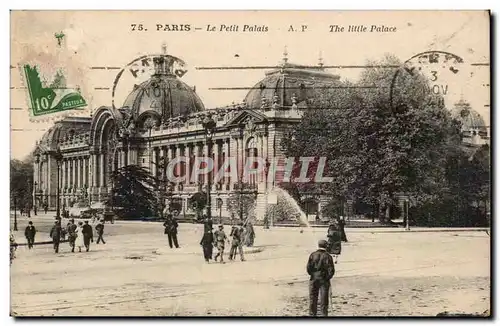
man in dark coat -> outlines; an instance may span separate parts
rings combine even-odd
[[[230,236],[232,236],[232,240],[231,247],[229,255],[229,260],[234,260],[236,256],[237,251],[239,252],[241,261],[245,261],[243,251],[243,232],[244,234],[243,222],[240,222],[238,226],[234,226],[231,231]]]
[[[165,234],[167,234],[170,248],[174,248],[173,247],[174,244],[176,248],[179,248],[177,237],[177,232],[178,224],[175,218],[170,214],[169,214],[164,224],[163,225],[165,228]]]
[[[69,223],[67,225],[66,229],[68,236],[68,242],[70,246],[71,250],[71,252],[74,252],[75,246],[75,241],[77,237],[76,231],[77,227],[77,226],[74,221],[74,219],[71,219]]]
[[[310,276],[309,291],[310,298],[309,315],[312,316],[317,316],[318,298],[319,296],[320,316],[328,316],[329,299],[330,281],[335,272],[334,263],[332,257],[326,250],[327,245],[328,245],[326,240],[320,240],[318,243],[318,250],[312,253],[309,258],[307,265],[307,271]]]
[[[104,225],[104,221],[102,218],[97,225],[95,227],[98,237],[96,243],[99,244],[101,240],[104,245],[105,243],[105,242],[103,238]]]
[[[92,228],[88,223],[88,221],[85,221],[85,223],[82,228],[83,237],[85,248],[86,246],[86,250],[88,253],[90,246],[90,242],[93,242],[93,232]]]
[[[34,226],[32,221],[29,221],[28,225],[25,230],[25,236],[27,240],[28,245],[28,249],[32,249],[34,244],[36,232],[37,232],[35,227]]]
[[[213,230],[209,230],[205,232],[200,242],[200,244],[202,247],[205,261],[208,263],[211,258],[212,260],[213,249],[214,237],[212,231]]]
[[[59,249],[59,244],[61,239],[62,231],[60,220],[56,220],[50,232],[50,238],[51,236],[53,242],[53,246],[55,253],[58,253]]]

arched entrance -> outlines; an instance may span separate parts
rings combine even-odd
[[[246,162],[252,161],[253,162],[249,167],[252,169],[256,169],[258,166],[258,162],[254,159],[258,157],[258,149],[257,142],[255,137],[250,137],[252,138],[249,138],[246,144],[245,151],[245,167],[248,166]],[[247,180],[248,184],[252,186],[256,186],[258,181],[258,175],[254,174],[249,174]]]

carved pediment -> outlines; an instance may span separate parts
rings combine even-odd
[[[264,123],[268,122],[266,116],[262,114],[252,110],[243,110],[228,121],[225,125],[231,127],[244,125],[246,129],[247,128],[254,128],[255,125]]]

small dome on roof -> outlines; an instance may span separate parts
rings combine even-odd
[[[452,116],[457,120],[461,122],[461,129],[466,132],[473,131],[477,131],[480,135],[487,132],[486,125],[482,116],[476,111],[471,108],[470,104],[462,99],[455,104],[455,105],[451,112]]]

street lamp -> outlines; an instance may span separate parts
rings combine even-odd
[[[61,163],[63,156],[59,148],[58,148],[56,152],[54,154],[54,158],[56,159],[57,167],[57,184],[56,203],[56,219],[60,220],[60,171]]]
[[[34,184],[34,195],[33,202],[34,214],[36,217],[37,213],[37,185],[38,185],[37,181],[34,181],[33,186]]]
[[[214,130],[216,126],[216,122],[212,118],[211,114],[208,114],[201,123],[205,131],[205,139],[207,147],[207,158],[211,159],[212,155],[212,138]],[[207,177],[207,218],[211,220],[211,171],[209,171]]]

